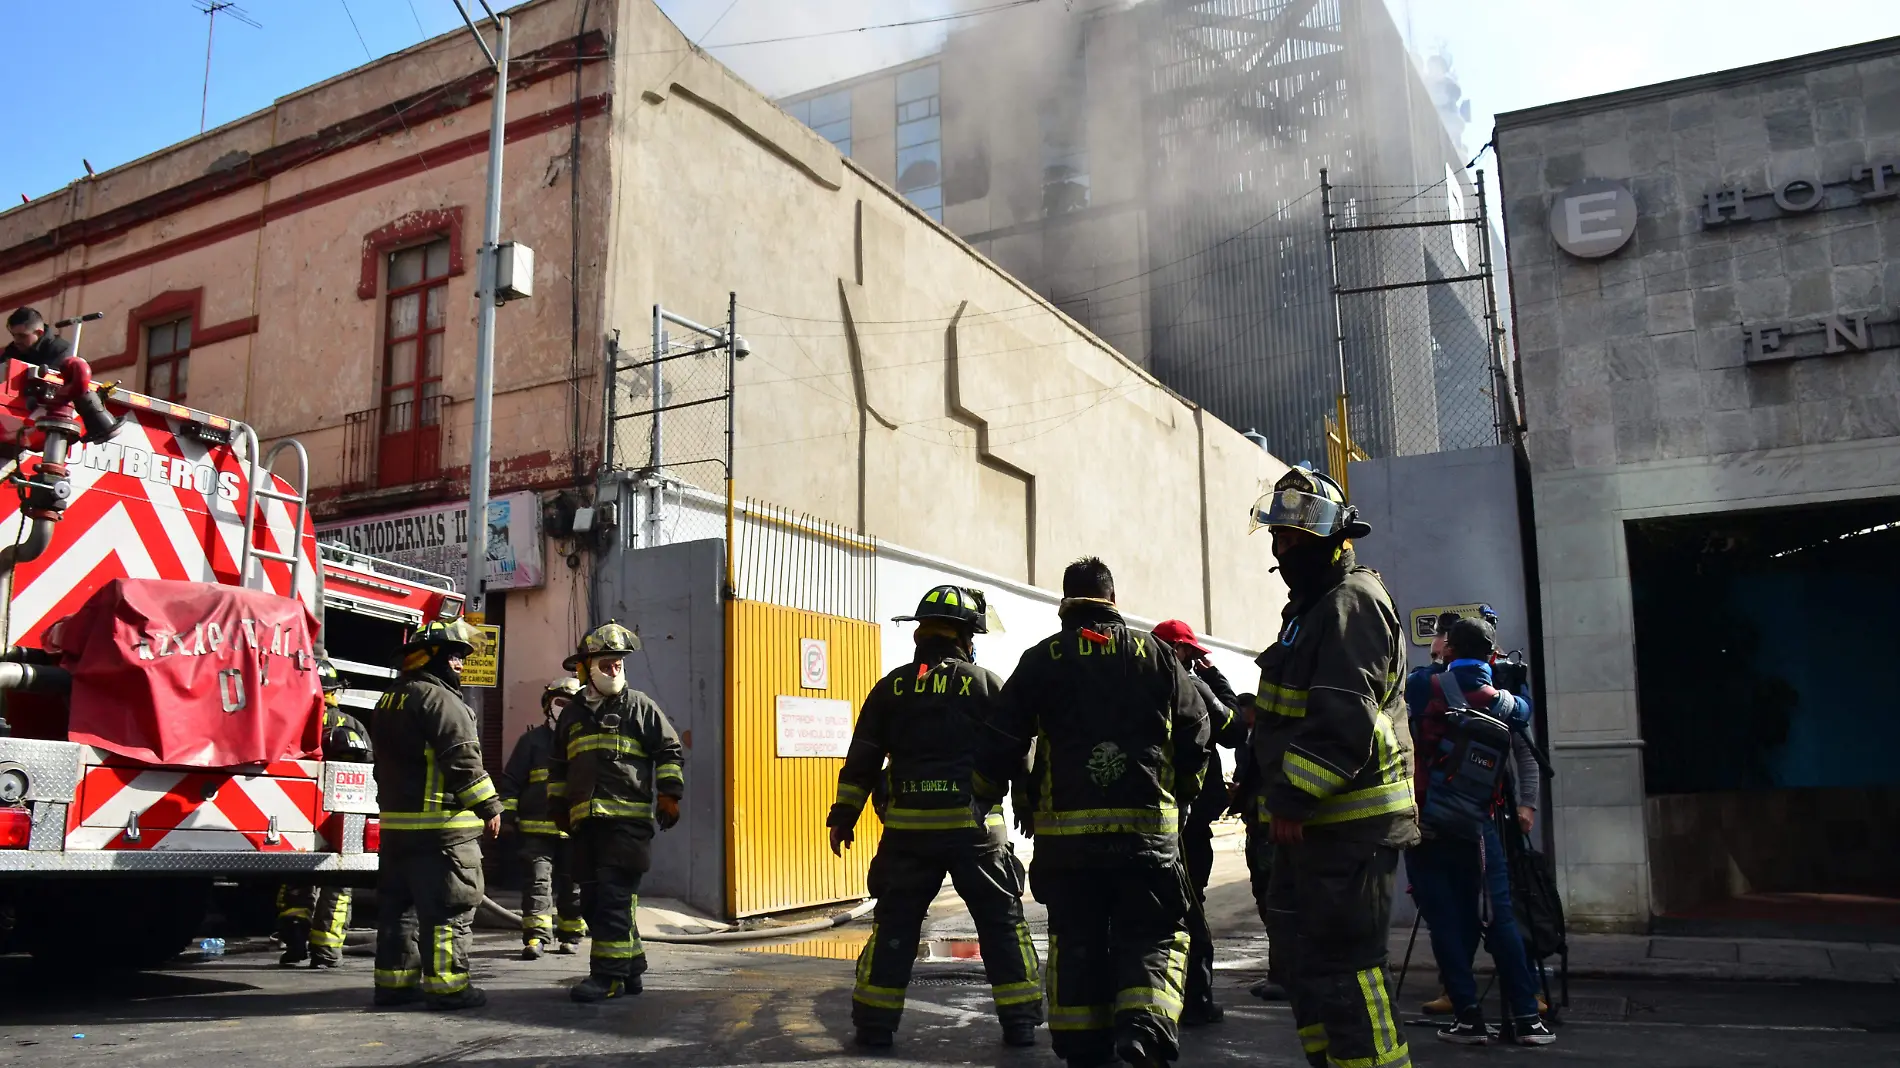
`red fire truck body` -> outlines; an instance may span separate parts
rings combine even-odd
[[[367,708],[392,683],[398,647],[415,625],[460,613],[461,599],[448,579],[318,543],[307,511],[303,448],[288,440],[261,456],[254,431],[235,420],[119,389],[104,394],[109,412],[124,421],[108,439],[82,444],[47,399],[63,387],[60,374],[9,360],[0,371],[0,470],[20,491],[0,491],[0,606],[5,636],[0,673],[0,942],[42,952],[103,954],[102,961],[136,965],[164,959],[196,934],[213,884],[290,880],[368,883],[376,866],[375,792],[370,766],[320,760],[321,701],[313,665],[318,639],[346,677],[343,704]],[[195,622],[180,615],[203,603],[215,609]],[[272,462],[287,456],[295,472],[275,474]]]

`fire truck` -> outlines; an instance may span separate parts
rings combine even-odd
[[[300,442],[282,439],[264,453],[254,429],[237,420],[92,381],[88,366],[74,356],[53,370],[7,359],[0,382],[0,471],[12,488],[0,494],[0,797],[0,948],[95,967],[145,967],[168,960],[199,934],[213,890],[265,892],[286,881],[372,884],[379,836],[370,765],[321,761],[322,697],[314,658],[327,653],[347,680],[341,702],[367,708],[393,683],[400,644],[423,621],[459,615],[462,599],[448,578],[359,555],[315,537],[307,502],[308,458]]]

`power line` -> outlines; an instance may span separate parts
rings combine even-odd
[[[1008,2],[969,11],[840,29],[752,40],[709,44],[704,47],[711,49],[745,47],[808,40],[873,31],[950,22],[1036,4],[1043,0],[1012,0]]]

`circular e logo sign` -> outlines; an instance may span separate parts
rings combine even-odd
[[[1557,195],[1552,204],[1549,223],[1554,238],[1559,246],[1574,256],[1593,259],[1608,256],[1623,247],[1633,235],[1637,219],[1637,208],[1633,195],[1620,183],[1599,179],[1589,179],[1573,184]]]

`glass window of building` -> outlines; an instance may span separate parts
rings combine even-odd
[[[897,185],[900,192],[937,221],[942,222],[942,160],[939,67],[933,64],[901,73],[896,79],[897,121]]]
[[[1045,215],[1053,216],[1085,208],[1090,204],[1089,158],[1087,149],[1085,55],[1079,44],[1050,105],[1041,112],[1043,173],[1043,203]]]
[[[847,158],[852,155],[851,100],[849,89],[831,93],[785,105],[788,113],[812,129],[831,143]]]

